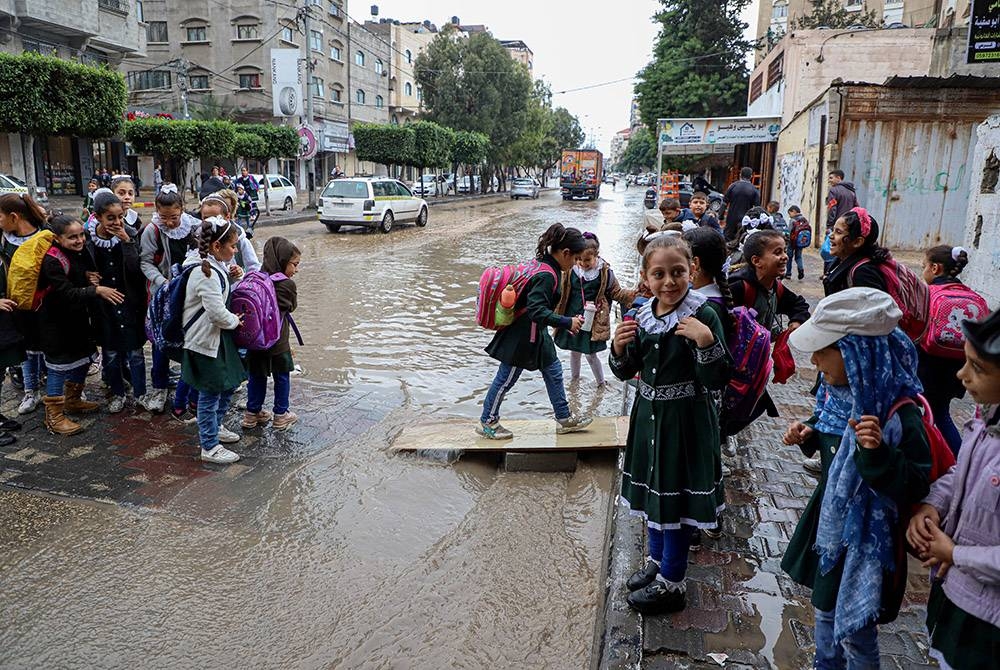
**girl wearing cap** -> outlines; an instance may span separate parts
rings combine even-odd
[[[830,295],[852,286],[874,288],[885,292],[886,284],[877,266],[888,258],[889,252],[878,245],[879,225],[863,207],[855,207],[836,220],[830,234],[830,252],[834,258],[823,277],[825,295]]]
[[[1000,448],[1000,310],[981,322],[965,321],[962,326],[965,337],[966,362],[957,375],[980,408],[976,418],[966,424],[956,466],[933,483],[927,496],[910,520],[907,537],[927,566],[932,568],[932,587],[927,609],[927,621],[932,655],[942,668],[995,669],[1000,649]]]
[[[905,511],[926,494],[931,463],[930,449],[919,409],[905,399],[915,398],[923,388],[915,375],[917,354],[914,345],[897,326],[902,314],[888,293],[869,288],[850,288],[822,299],[808,321],[789,336],[791,346],[812,354],[812,361],[823,377],[816,412],[807,422],[794,422],[785,434],[784,443],[798,445],[807,456],[819,450],[822,461],[822,477],[801,518],[782,561],[782,568],[798,583],[812,589],[812,603],[816,609],[815,639],[816,649],[815,668],[880,667],[876,624],[891,622],[897,617],[906,581],[906,556],[904,549]]]

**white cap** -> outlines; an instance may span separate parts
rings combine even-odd
[[[789,344],[800,351],[810,353],[826,348],[848,335],[885,336],[894,330],[902,316],[902,312],[888,293],[873,288],[857,287],[846,289],[826,297],[820,301],[810,318],[790,335]]]

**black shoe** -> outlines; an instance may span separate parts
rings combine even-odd
[[[4,447],[13,444],[17,441],[14,436],[4,431],[0,431],[0,447]]]
[[[653,561],[647,558],[645,565],[629,577],[626,584],[627,588],[630,592],[636,591],[645,587],[655,580],[656,576],[659,572],[659,565]]]
[[[22,370],[20,366],[11,366],[8,370],[12,386],[21,393],[24,391],[23,374]]]
[[[721,538],[723,534],[722,529],[721,523],[721,519],[719,519],[717,528],[711,529],[704,529],[704,532],[707,537],[713,540],[717,540]]]
[[[15,420],[0,414],[0,430],[5,432],[9,431],[12,432],[21,430],[22,424]]]
[[[803,280],[804,278],[804,271],[799,271],[798,274],[798,280]]]
[[[696,528],[692,533],[689,548],[690,551],[699,551],[702,547],[702,543],[701,530]]]
[[[628,604],[634,609],[644,614],[659,614],[677,612],[683,610],[686,606],[686,597],[684,592],[679,590],[670,590],[664,582],[655,579],[652,583],[645,587],[630,594],[627,598]]]

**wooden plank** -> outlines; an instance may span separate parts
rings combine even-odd
[[[421,424],[406,428],[397,436],[390,447],[391,451],[446,450],[485,452],[529,452],[580,451],[625,448],[630,419],[626,416],[616,417],[595,417],[593,423],[584,431],[557,435],[555,422],[551,420],[516,420],[504,421],[503,425],[515,434],[512,440],[488,440],[475,433],[476,422],[465,419],[456,419],[433,423]]]

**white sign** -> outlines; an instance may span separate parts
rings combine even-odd
[[[665,147],[681,145],[725,145],[764,142],[776,142],[781,128],[779,117],[725,117],[723,118],[677,119],[659,119],[658,124],[660,145]]]
[[[297,116],[303,114],[302,85],[302,63],[299,49],[283,49],[271,48],[271,84],[273,100],[273,116],[288,117]]]
[[[321,147],[323,151],[327,152],[344,153],[349,153],[351,149],[349,128],[347,122],[334,122],[328,121],[324,124]]]

